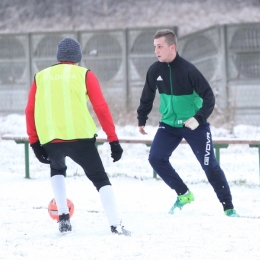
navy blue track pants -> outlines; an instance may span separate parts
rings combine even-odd
[[[155,136],[150,150],[149,159],[150,164],[156,172],[170,188],[175,190],[178,195],[181,195],[187,192],[188,188],[179,175],[172,166],[169,159],[173,152],[180,143],[183,138],[187,141],[205,173],[209,182],[212,186],[220,202],[222,203],[224,210],[233,208],[231,192],[224,173],[216,159],[214,151],[209,123],[204,123],[194,130],[185,127],[181,128],[175,128],[161,122]],[[187,159],[187,165],[189,162],[187,157]]]

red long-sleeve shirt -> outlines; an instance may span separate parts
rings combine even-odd
[[[107,103],[104,97],[97,78],[92,71],[88,71],[86,78],[86,93],[88,93],[89,99],[93,107],[93,109],[96,114],[101,126],[103,130],[106,134],[109,142],[117,141],[118,139],[115,129],[114,122]],[[35,122],[34,114],[35,106],[35,97],[37,89],[36,82],[33,80],[29,94],[28,101],[25,111],[26,117],[27,133],[29,137],[29,141],[31,144],[37,142],[39,139],[37,133]]]

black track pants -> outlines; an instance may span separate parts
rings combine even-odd
[[[105,171],[100,157],[95,144],[95,138],[91,139],[85,139],[69,142],[48,143],[43,146],[46,151],[51,162],[50,166],[51,170],[51,177],[58,174],[65,175],[67,168],[65,161],[65,157],[68,156],[74,161],[82,167],[87,177],[91,180],[98,191],[102,187],[106,185],[111,185],[108,177]]]

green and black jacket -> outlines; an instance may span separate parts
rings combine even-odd
[[[159,111],[162,115],[161,121],[173,127],[183,127],[184,122],[191,117],[195,117],[199,124],[207,121],[207,119],[211,114],[215,105],[215,98],[212,89],[207,81],[195,66],[181,57],[177,54],[176,58],[170,63],[160,62],[158,61],[151,65],[146,76],[146,80],[140,100],[140,105],[137,110],[138,118],[138,126],[145,126],[148,115],[151,112],[156,92],[158,90],[160,97],[160,106]]]

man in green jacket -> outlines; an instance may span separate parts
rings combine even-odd
[[[170,210],[170,214],[174,213],[175,208],[181,208],[186,204],[194,201],[194,196],[187,186],[169,162],[169,158],[180,143],[183,138],[187,141],[205,173],[217,196],[224,209],[224,213],[228,216],[233,217],[239,217],[233,207],[230,189],[224,173],[215,157],[210,128],[207,118],[211,115],[215,105],[215,99],[214,94],[208,82],[195,66],[178,55],[177,48],[177,38],[173,31],[165,29],[156,32],[154,39],[154,45],[155,51],[158,61],[151,65],[147,73],[146,80],[140,100],[140,105],[137,110],[138,118],[139,132],[144,135],[146,134],[144,128],[150,112],[151,112],[156,92],[158,90],[160,97],[160,106],[159,110],[162,115],[160,124],[152,144],[149,157],[149,161],[152,167],[171,189],[175,190],[177,194],[177,200]]]

